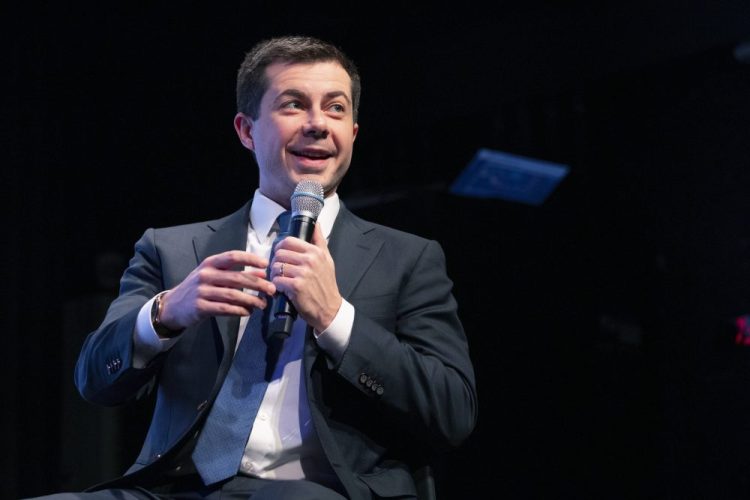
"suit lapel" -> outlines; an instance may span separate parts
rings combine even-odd
[[[344,207],[343,202],[340,211],[333,228],[329,240],[329,249],[336,265],[336,277],[340,292],[344,298],[348,298],[374,260],[383,244],[382,240],[375,237],[373,233],[374,226],[356,217]]]

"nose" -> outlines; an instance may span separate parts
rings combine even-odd
[[[311,110],[309,114],[309,119],[303,126],[303,135],[306,137],[311,137],[317,139],[322,139],[328,136],[329,132],[325,115],[321,110]]]

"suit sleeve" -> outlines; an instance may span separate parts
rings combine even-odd
[[[133,367],[134,343],[133,339],[138,313],[142,306],[157,293],[163,289],[159,258],[154,242],[154,230],[149,228],[135,245],[135,253],[121,279],[119,296],[111,304],[103,321],[97,330],[89,334],[84,343],[75,368],[75,384],[84,399],[100,404],[112,406],[122,404],[140,395],[149,387],[163,360],[163,355],[158,356],[147,366],[139,369]]]
[[[452,294],[452,282],[447,276],[444,252],[438,243],[419,239],[424,244],[415,252],[404,252],[402,248],[386,249],[383,267],[368,272],[380,277],[359,287],[361,291],[350,298],[356,310],[350,343],[336,370],[369,398],[375,398],[410,432],[421,433],[427,441],[448,447],[457,446],[465,440],[474,429],[477,416],[477,399],[474,373],[466,337],[457,313],[457,304]]]

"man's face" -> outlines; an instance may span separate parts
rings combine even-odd
[[[271,64],[266,70],[269,86],[261,100],[258,118],[254,120],[240,112],[235,119],[235,127],[244,146],[254,151],[259,168],[259,188],[261,192],[281,205],[288,206],[291,194],[299,181],[306,178],[322,184],[326,196],[334,192],[350,166],[358,125],[354,123],[350,77],[337,62],[317,62],[301,64]]]

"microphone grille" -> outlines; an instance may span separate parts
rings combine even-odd
[[[303,213],[316,219],[322,210],[324,202],[324,193],[322,185],[315,181],[302,179],[297,185],[294,192],[291,197],[291,207],[293,215]]]

